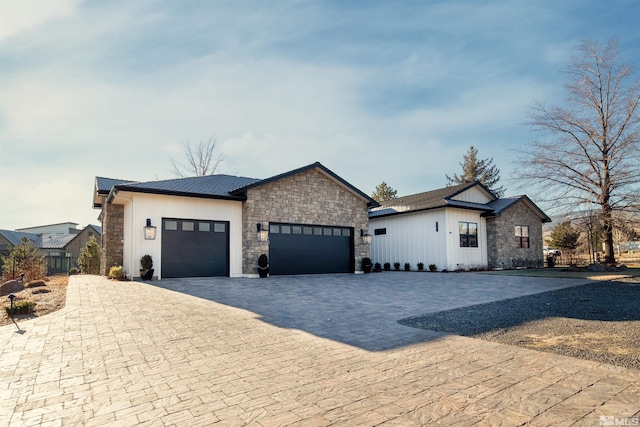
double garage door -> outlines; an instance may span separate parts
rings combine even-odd
[[[353,256],[353,229],[345,227],[335,227],[312,225],[288,224],[278,224],[270,223],[269,231],[270,274],[276,275],[297,274],[344,273],[350,273],[354,271]]]
[[[354,269],[354,242],[353,229],[348,227],[339,227],[277,223],[270,223],[269,228],[269,244],[270,274],[277,275],[335,273],[352,273]],[[229,222],[187,219],[163,218],[162,223],[162,278],[229,276]]]

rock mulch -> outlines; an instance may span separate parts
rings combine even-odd
[[[600,282],[532,295],[429,314],[400,320],[401,324],[423,329],[439,331],[568,356],[607,363],[627,368],[640,369],[640,278],[633,278],[626,281]]]

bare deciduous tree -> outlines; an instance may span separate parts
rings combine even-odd
[[[183,148],[184,162],[180,162],[176,160],[171,159],[175,174],[180,177],[213,175],[224,157],[222,153],[215,157],[215,151],[217,143],[216,137],[212,136],[207,141],[203,140],[193,147],[190,142],[182,142]]]
[[[631,64],[619,63],[617,43],[611,40],[605,47],[587,39],[578,46],[579,55],[566,70],[569,77],[566,87],[567,95],[565,106],[548,107],[539,102],[534,105],[531,117],[531,126],[543,134],[543,138],[536,141],[522,151],[518,176],[525,184],[542,184],[541,199],[569,211],[581,209],[592,204],[597,205],[604,234],[604,261],[610,263],[616,262],[613,247],[614,212],[638,208],[640,193],[640,151],[639,147],[640,125],[640,84],[636,81],[629,81],[632,75]]]

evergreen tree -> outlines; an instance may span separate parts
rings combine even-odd
[[[477,158],[478,150],[472,145],[463,157],[463,162],[459,163],[462,168],[462,175],[454,174],[452,178],[446,174],[447,186],[474,182],[478,181],[488,188],[499,198],[504,194],[504,189],[502,186],[498,187],[497,184],[500,179],[500,171],[493,163],[493,158],[480,160]]]
[[[80,255],[78,259],[78,264],[82,273],[85,274],[100,274],[100,263],[101,249],[94,236],[90,238],[90,239],[82,250]]]
[[[389,186],[384,180],[382,183],[376,186],[375,190],[372,194],[372,198],[378,202],[386,201],[397,198],[397,191]]]
[[[562,250],[566,250],[570,251],[575,250],[578,246],[578,240],[580,236],[580,231],[574,228],[568,220],[557,225],[552,231],[548,242],[551,246]]]
[[[11,247],[9,257],[2,257],[3,275],[8,275],[14,271],[16,275],[23,272],[27,280],[34,280],[44,278],[46,274],[46,268],[44,256],[40,255],[38,250],[30,239],[23,237],[20,244]]]

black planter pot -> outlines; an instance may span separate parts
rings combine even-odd
[[[260,279],[261,278],[267,278],[269,273],[269,267],[264,268],[258,267],[258,271]]]
[[[146,270],[147,269],[141,269],[140,272],[141,276],[141,280],[152,280],[154,269],[150,269]]]
[[[362,268],[364,273],[370,273],[372,268],[372,263],[370,259],[371,258],[364,258],[362,264]]]

